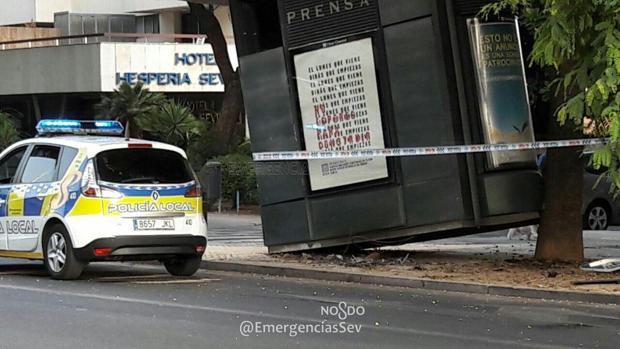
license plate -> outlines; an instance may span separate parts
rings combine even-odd
[[[174,220],[170,219],[134,219],[133,224],[134,222],[134,230],[138,231],[139,230],[175,230]]]

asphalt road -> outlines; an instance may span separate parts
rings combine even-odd
[[[46,347],[53,348],[286,348],[294,347],[313,348],[520,348],[617,348],[620,341],[620,307],[538,301],[338,283],[332,283],[204,271],[190,279],[177,279],[167,276],[161,267],[148,265],[102,264],[90,266],[81,280],[69,282],[51,281],[39,264],[0,259],[0,348]],[[342,315],[336,306],[342,301],[354,306],[357,313],[342,320],[336,314]],[[240,333],[240,324],[246,325],[247,337]],[[315,334],[301,334],[301,326]],[[349,333],[315,333],[345,330]],[[257,328],[261,332],[276,331],[282,333],[256,333]]]
[[[259,216],[209,213],[208,216],[208,237],[210,246],[263,246],[263,236],[261,220]]]

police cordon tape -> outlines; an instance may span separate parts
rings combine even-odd
[[[602,138],[595,139],[585,139],[563,140],[538,142],[520,143],[496,144],[462,145],[396,148],[380,149],[366,149],[350,151],[291,151],[269,152],[261,152],[253,154],[253,160],[258,162],[277,161],[314,160],[337,159],[363,158],[376,157],[398,157],[444,155],[495,152],[534,150],[573,147],[604,145],[608,143],[610,139]]]

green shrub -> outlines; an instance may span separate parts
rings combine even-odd
[[[236,190],[240,192],[240,201],[244,204],[254,204],[258,203],[258,197],[256,177],[252,159],[251,157],[243,154],[231,154],[218,157],[211,160],[221,163],[222,173],[222,194],[224,199],[235,201]]]
[[[251,144],[249,140],[246,140],[237,147],[236,153],[237,153],[249,156],[251,157],[252,155]]]
[[[12,118],[11,114],[1,111],[0,112],[0,152],[12,144],[20,140],[19,132],[16,128]]]
[[[197,120],[189,108],[177,103],[172,100],[168,100],[162,104],[156,109],[148,113],[136,117],[137,125],[149,135],[156,140],[186,149],[194,139],[200,136],[201,128],[201,121]]]
[[[229,153],[219,138],[217,133],[212,129],[208,129],[205,123],[203,122],[199,130],[200,136],[194,139],[187,149],[187,153],[190,163],[195,171],[199,171],[205,164],[209,160]]]

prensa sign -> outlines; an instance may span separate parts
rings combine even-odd
[[[342,38],[361,33],[378,30],[379,24],[377,0],[282,0],[280,12],[281,23],[285,45],[289,50],[307,45],[334,40],[336,38]]]
[[[300,8],[289,11],[286,12],[287,23],[290,24],[308,21],[313,19],[322,18],[328,16],[338,15],[342,12],[351,11],[359,8],[370,7],[372,2],[369,0],[336,0],[334,1],[326,1],[312,6]]]

